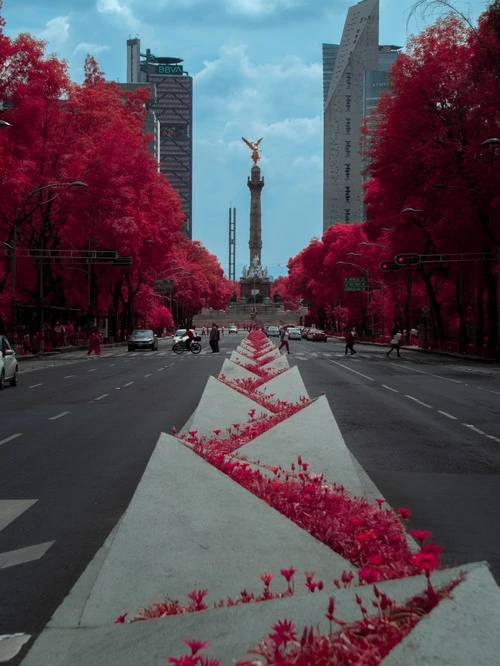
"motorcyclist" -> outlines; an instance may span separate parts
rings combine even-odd
[[[190,350],[191,344],[195,339],[196,335],[194,330],[191,328],[187,328],[185,336],[182,338],[184,342],[185,346],[187,350]]]

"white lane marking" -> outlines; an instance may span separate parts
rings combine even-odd
[[[374,379],[357,371],[342,364],[338,362],[332,360],[331,362],[334,364],[339,366],[364,378],[370,381],[374,381]]]
[[[485,432],[477,428],[471,424],[463,423],[462,424],[462,425],[471,430],[479,434],[483,435],[487,434]]]
[[[44,385],[41,383],[37,383],[39,384],[30,385],[28,388],[30,389]]]
[[[0,532],[12,522],[15,520],[36,503],[39,499],[25,499],[23,500],[0,500]]]
[[[412,396],[405,394],[405,398],[406,397],[412,400],[421,405],[432,409],[431,405],[427,404]]]
[[[152,373],[149,373],[144,376],[146,378],[150,376],[151,376]]]
[[[399,391],[393,388],[386,385],[382,385],[383,388],[387,388],[386,389],[396,393],[399,393]]]
[[[492,435],[488,435],[487,433],[486,437],[500,443],[500,438],[498,438]]]
[[[158,368],[157,371],[157,372],[161,371],[165,369],[164,367],[160,367],[162,368]]]
[[[69,376],[65,376],[64,379],[67,379],[75,377],[75,375],[67,375]]]
[[[37,560],[41,558],[56,541],[50,541],[10,551],[0,553],[0,569],[3,569]]]
[[[123,387],[127,387],[133,384],[134,382],[132,381],[130,382],[129,382],[124,385],[123,386]]]
[[[92,368],[94,369],[90,369],[89,372],[93,372],[97,370],[97,368]]]
[[[49,417],[48,421],[49,420],[56,420],[65,416],[70,413],[69,411],[65,411],[61,413],[52,417]]]
[[[415,368],[409,365],[408,366],[408,362],[404,362],[404,367],[410,370],[418,373],[448,381],[459,384],[463,384],[467,386],[468,385],[463,382],[455,379],[449,378],[435,374],[426,372]]]
[[[104,394],[98,397],[94,398],[94,401],[100,400],[108,396],[110,394]]]
[[[16,433],[2,440],[0,440],[0,446],[21,436],[23,434],[21,433]]]
[[[438,412],[439,413],[448,418],[453,420],[457,420],[457,417],[454,416],[448,413],[441,410],[437,410]]]
[[[0,663],[6,663],[15,657],[26,643],[30,640],[31,634],[17,633],[10,635],[0,635]]]

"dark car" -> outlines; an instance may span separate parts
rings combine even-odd
[[[140,330],[136,330],[131,333],[128,339],[128,351],[133,351],[137,349],[149,349],[153,351],[158,350],[158,338],[151,329],[141,329]]]
[[[312,341],[322,341],[326,343],[327,341],[327,336],[326,332],[321,330],[316,329],[312,331],[312,338],[311,336]]]

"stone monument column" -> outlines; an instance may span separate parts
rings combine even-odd
[[[254,164],[251,169],[251,177],[248,178],[247,185],[250,191],[251,198],[250,207],[250,228],[249,243],[250,257],[249,266],[255,265],[254,257],[257,257],[257,265],[261,267],[262,232],[261,234],[261,192],[264,185],[264,181],[260,174],[260,167]]]

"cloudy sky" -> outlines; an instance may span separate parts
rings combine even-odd
[[[339,43],[347,11],[354,0],[148,0],[3,0],[3,15],[7,23],[5,31],[11,38],[24,31],[47,41],[47,50],[68,61],[72,79],[81,82],[84,58],[88,52],[96,58],[107,79],[126,82],[126,39],[139,36],[142,51],[149,47],[155,55],[181,57],[185,68],[194,79],[193,237],[218,257],[224,270],[228,272],[228,207],[236,207],[236,278],[240,277],[242,266],[249,263],[249,193],[246,183],[252,165],[249,148],[241,141],[242,136],[254,141],[263,136],[260,166],[266,183],[262,193],[262,261],[274,277],[286,273],[286,262],[322,231],[322,43]],[[380,0],[380,43],[404,46],[409,36],[422,31],[433,15],[418,13],[407,23],[414,0]],[[488,4],[487,0],[449,1],[474,21]]]

